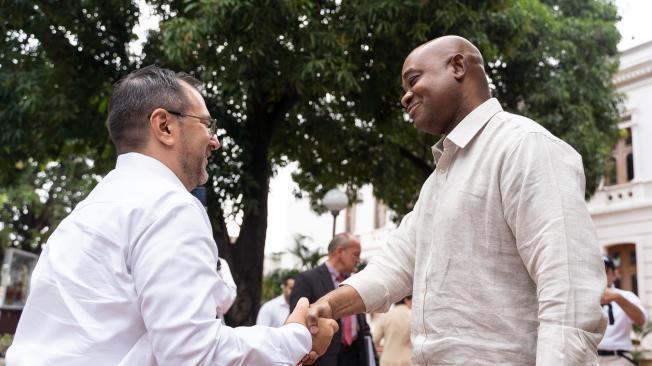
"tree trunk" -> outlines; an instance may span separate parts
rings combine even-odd
[[[230,265],[235,282],[238,288],[236,301],[225,317],[226,324],[233,326],[253,325],[260,306],[265,245],[267,225],[269,184],[271,172],[269,157],[269,147],[276,129],[282,122],[286,114],[297,100],[296,95],[291,93],[270,104],[261,101],[269,100],[263,95],[259,98],[251,97],[246,126],[247,145],[248,156],[243,159],[243,176],[249,177],[254,183],[245,186],[243,191],[244,213],[239,236],[234,244],[230,244],[223,217],[220,224],[223,228],[224,238],[218,245],[220,256],[226,259]]]
[[[268,206],[268,192],[271,170],[268,156],[270,143],[274,131],[274,127],[279,121],[276,113],[280,112],[276,107],[271,114],[265,112],[264,106],[252,106],[249,115],[249,120],[246,127],[249,147],[249,156],[244,160],[243,169],[243,175],[250,177],[254,183],[246,187],[243,193],[244,207],[244,213],[239,235],[234,245],[224,245],[218,249],[224,253],[224,258],[229,261],[237,288],[237,298],[231,309],[225,316],[227,324],[237,326],[255,324],[256,316],[260,306],[263,266],[267,224]]]
[[[229,264],[233,278],[238,288],[238,295],[234,304],[224,317],[227,324],[231,326],[250,325],[255,323],[260,301],[260,296],[262,284],[263,262],[265,250],[265,236],[267,228],[267,185],[264,185],[260,197],[259,210],[252,211],[244,216],[238,239],[232,244],[229,238],[223,214],[218,208],[211,216],[211,222],[220,257],[224,258]]]
[[[224,245],[225,248],[219,248],[220,251],[224,251],[225,257],[229,262],[238,288],[236,302],[226,316],[227,323],[231,325],[251,325],[255,323],[255,318],[259,308],[261,295],[265,240],[266,236],[268,207],[267,201],[270,171],[267,155],[268,151],[268,143],[254,144],[251,159],[245,168],[248,174],[254,178],[255,185],[250,188],[249,194],[245,198],[249,204],[245,204],[243,220],[238,237],[234,245]]]

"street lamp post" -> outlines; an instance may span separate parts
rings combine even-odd
[[[330,211],[333,216],[333,227],[332,236],[335,237],[336,222],[336,218],[341,210],[348,206],[348,198],[346,194],[336,188],[333,188],[326,193],[323,199],[323,203],[326,208]]]

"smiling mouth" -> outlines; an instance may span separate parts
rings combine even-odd
[[[422,103],[421,102],[417,102],[409,106],[407,111],[411,118],[413,118],[412,114],[413,112],[416,108],[418,106]]]

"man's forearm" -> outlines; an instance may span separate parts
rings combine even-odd
[[[618,298],[614,301],[621,307],[623,311],[630,319],[634,323],[640,326],[645,325],[645,316],[643,312],[634,304],[622,296],[618,296]]]
[[[323,303],[327,303],[331,311],[330,317],[333,319],[339,319],[345,316],[357,314],[365,312],[365,306],[363,300],[355,289],[352,286],[344,285],[337,289],[328,293],[318,300],[316,304]]]
[[[325,318],[336,319],[349,315],[357,314],[365,311],[365,307],[362,299],[356,290],[352,286],[344,285],[327,294],[311,305],[306,317],[306,324],[310,332],[314,336],[320,332],[320,327],[319,323]],[[302,362],[307,365],[313,364],[317,356],[315,352],[311,352]]]

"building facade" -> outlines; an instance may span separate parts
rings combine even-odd
[[[635,292],[648,307],[652,304],[652,42],[647,42],[622,52],[620,56],[620,68],[614,80],[617,89],[625,98],[620,122],[621,138],[613,150],[611,173],[605,177],[600,187],[589,202],[589,210],[596,227],[600,246],[603,252],[614,257],[620,266],[621,277],[616,286]]]

